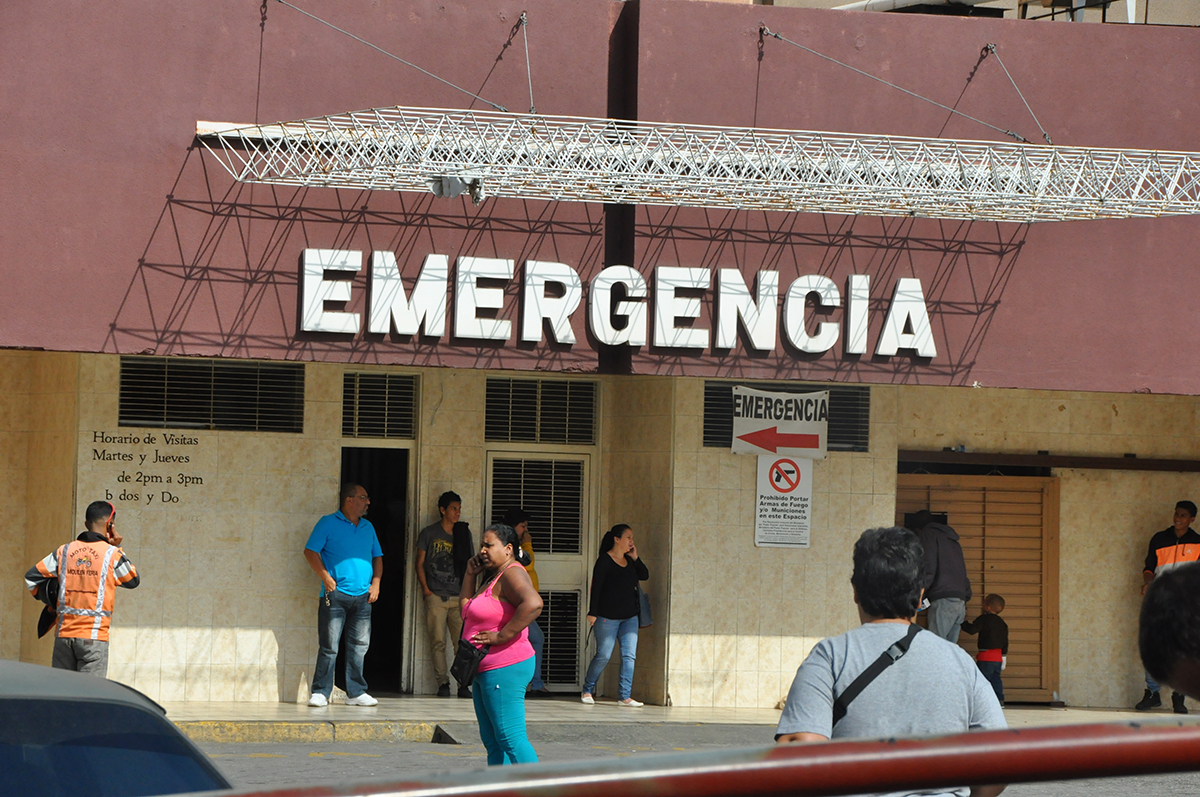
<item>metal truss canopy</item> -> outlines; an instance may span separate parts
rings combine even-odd
[[[440,196],[468,191],[477,202],[486,196],[546,200],[1021,222],[1200,214],[1200,153],[1057,147],[956,140],[704,126],[604,119],[393,107],[269,125],[243,125],[197,122],[197,137],[235,179],[244,182],[353,189],[434,192]]]

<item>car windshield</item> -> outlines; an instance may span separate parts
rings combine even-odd
[[[228,787],[219,774],[167,721],[139,708],[106,702],[21,699],[0,702],[0,795],[40,795],[50,797],[128,797],[214,790]]]

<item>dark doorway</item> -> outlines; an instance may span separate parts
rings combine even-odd
[[[371,642],[364,664],[364,675],[371,693],[378,695],[401,692],[405,574],[407,570],[405,536],[407,517],[408,471],[409,452],[404,449],[373,448],[342,448],[341,482],[356,482],[365,488],[371,500],[367,518],[375,528],[383,553],[384,564],[379,597],[372,610]],[[342,659],[343,653],[340,649],[336,677],[338,686],[344,689]]]

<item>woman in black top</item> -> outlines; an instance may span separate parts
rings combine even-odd
[[[621,650],[618,705],[632,707],[644,705],[631,697],[638,633],[639,599],[637,593],[638,582],[649,579],[648,570],[638,557],[631,528],[625,524],[617,524],[603,536],[598,559],[594,566],[587,619],[594,631],[597,643],[597,652],[588,667],[581,697],[583,704],[594,704],[593,692],[600,674],[608,663],[615,643],[619,641]]]

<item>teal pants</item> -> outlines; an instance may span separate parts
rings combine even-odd
[[[478,673],[472,687],[474,705],[482,741],[487,750],[488,765],[537,763],[537,755],[527,738],[524,701],[526,689],[533,675],[535,658],[531,658],[503,667]]]

